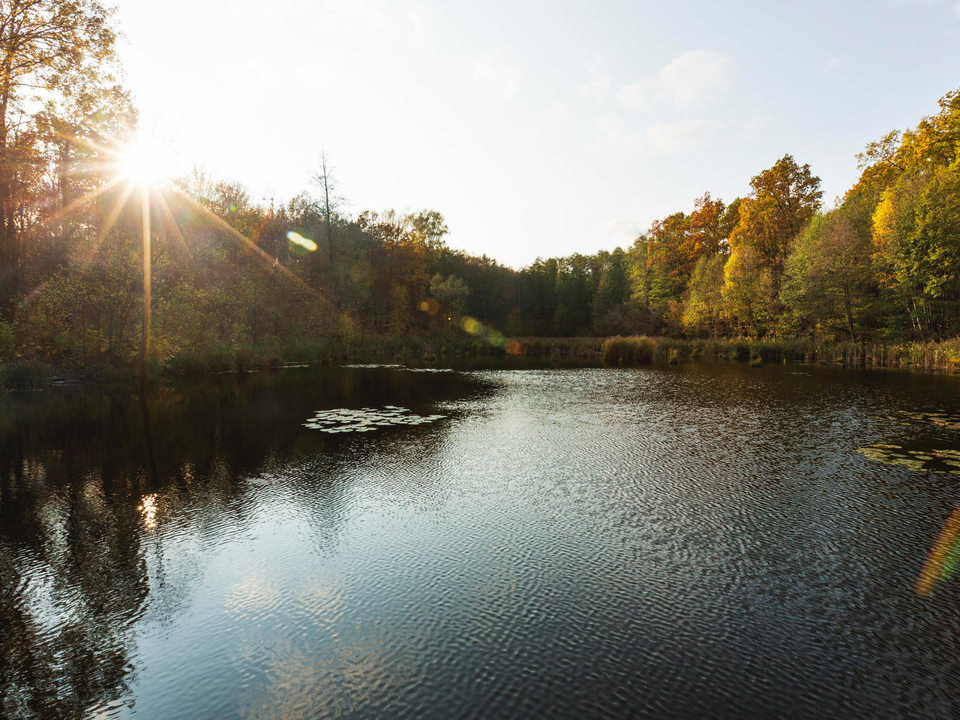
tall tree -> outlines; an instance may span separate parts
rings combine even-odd
[[[74,68],[107,65],[115,62],[116,32],[111,23],[112,12],[94,0],[10,0],[0,3],[0,317],[9,317],[13,309],[13,302],[20,290],[26,228],[22,218],[27,189],[24,180],[37,158],[24,143],[25,136],[31,134],[33,116],[30,103],[37,89],[55,93],[62,90],[61,84]]]
[[[690,218],[690,229],[689,236],[683,250],[684,273],[689,276],[700,258],[706,254],[716,254],[724,251],[730,229],[725,227],[723,221],[727,207],[721,199],[713,200],[708,192],[695,200],[695,206]]]
[[[747,244],[753,248],[755,260],[772,271],[774,281],[779,282],[791,241],[796,237],[820,206],[823,193],[820,187],[820,179],[811,173],[809,165],[799,166],[791,155],[785,155],[772,167],[753,177],[750,182],[752,193],[741,205],[739,220],[730,237],[731,250],[735,253],[739,245]]]
[[[800,331],[809,330],[832,339],[838,330],[847,332],[855,342],[860,338],[861,317],[870,301],[873,277],[871,257],[872,247],[869,237],[859,233],[848,209],[841,208],[822,215],[816,215],[796,240],[786,264],[786,273],[780,296],[789,310],[801,323]]]
[[[951,166],[906,172],[884,193],[874,215],[874,235],[882,281],[909,315],[911,325],[917,336],[938,338],[960,331],[960,238],[960,159]]]
[[[662,309],[670,299],[678,297],[684,290],[689,271],[694,263],[688,263],[687,253],[690,230],[690,216],[678,211],[661,220],[654,221],[647,234],[647,278],[649,290],[649,301],[651,305]]]
[[[339,306],[338,280],[334,260],[334,221],[345,200],[339,193],[338,184],[334,175],[334,168],[330,163],[325,151],[322,151],[318,170],[313,176],[311,181],[320,193],[319,203],[320,212],[323,216],[328,249],[329,269],[330,276],[327,290],[331,304],[331,312],[335,311]]]
[[[727,258],[721,253],[702,255],[694,268],[688,288],[687,296],[685,300],[682,320],[685,329],[689,334],[714,336],[720,334],[723,312],[723,298],[722,293],[725,281],[724,268]]]

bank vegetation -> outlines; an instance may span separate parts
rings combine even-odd
[[[149,193],[152,237],[152,319],[147,369],[185,375],[372,357],[402,361],[493,353],[600,358],[616,364],[715,357],[957,369],[960,361],[960,90],[941,98],[938,111],[911,128],[886,134],[859,153],[860,178],[832,207],[824,206],[820,178],[788,153],[750,179],[748,195],[725,201],[704,191],[687,210],[660,217],[627,248],[537,260],[521,270],[447,246],[448,226],[439,210],[348,212],[327,156],[319,157],[313,182],[294,198],[259,202],[240,184],[197,169]],[[123,174],[122,155],[136,139],[138,119],[115,52],[118,32],[111,11],[94,1],[39,0],[2,5],[0,44],[0,362],[7,387],[41,383],[52,374],[131,373],[140,355],[144,313],[143,209],[138,189]]]

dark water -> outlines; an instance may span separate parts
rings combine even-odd
[[[0,713],[9,718],[636,717],[951,717],[960,713],[960,578],[951,577],[960,547],[951,548],[960,502],[960,476],[874,462],[856,450],[879,442],[925,452],[960,450],[960,430],[896,412],[960,412],[960,378],[816,368],[716,364],[627,370],[587,369],[421,373],[387,369],[287,370],[278,375],[137,393],[81,388],[0,399]],[[317,411],[338,408],[383,410],[388,405],[442,420],[332,434],[303,426]]]

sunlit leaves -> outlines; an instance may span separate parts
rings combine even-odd
[[[730,237],[731,248],[735,250],[740,245],[750,245],[754,250],[756,260],[765,267],[773,270],[775,277],[781,273],[790,244],[819,207],[823,193],[820,187],[820,179],[812,174],[809,165],[799,166],[791,155],[785,155],[775,165],[752,178],[750,183],[752,192],[741,206],[739,220]]]

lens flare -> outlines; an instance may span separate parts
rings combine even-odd
[[[952,575],[960,558],[960,543],[958,543],[958,533],[960,533],[960,506],[957,506],[941,530],[916,583],[915,590],[919,595],[929,596],[937,583],[949,579]]]
[[[311,252],[317,250],[317,244],[313,241],[300,235],[300,234],[294,231],[289,231],[286,236],[290,242],[302,247]]]
[[[426,312],[431,315],[435,315],[440,309],[440,304],[435,298],[430,298],[421,302],[417,305],[421,311]]]
[[[495,346],[500,347],[505,347],[509,353],[512,347],[510,343],[515,341],[510,340],[498,331],[485,325],[481,322],[471,317],[463,317],[460,322],[461,327],[467,332],[478,337]]]

